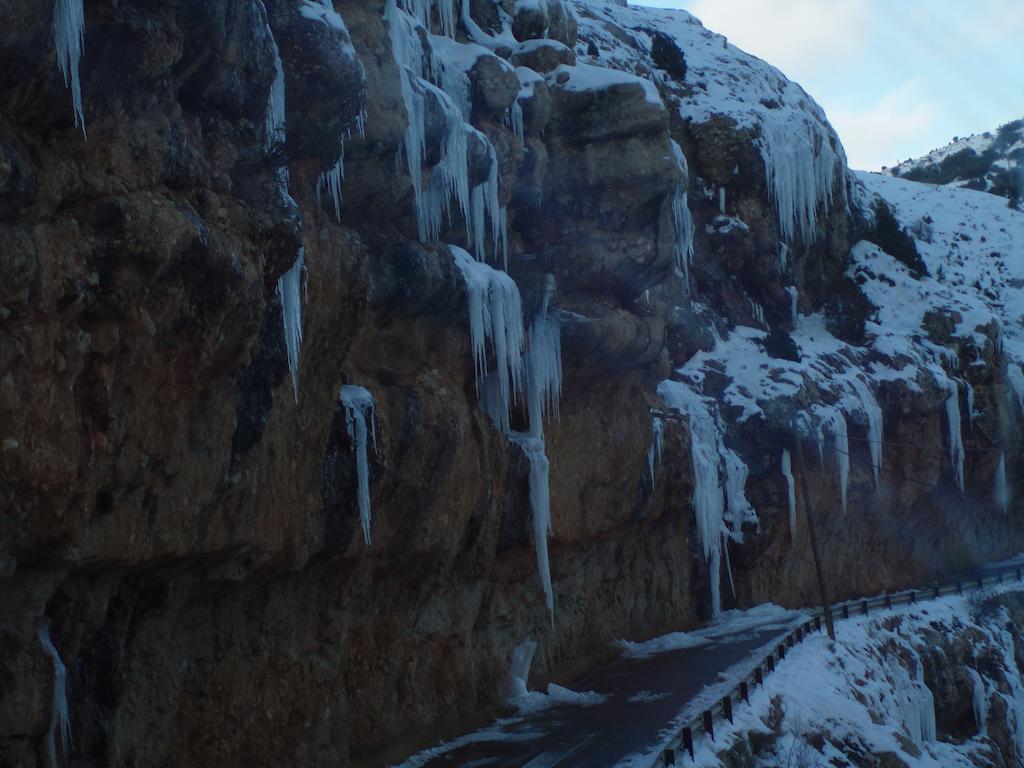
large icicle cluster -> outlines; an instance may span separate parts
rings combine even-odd
[[[549,463],[546,453],[543,424],[545,417],[557,417],[562,384],[561,333],[559,321],[549,313],[550,299],[555,290],[554,276],[547,275],[541,308],[524,336],[521,300],[516,283],[505,273],[473,259],[471,255],[457,246],[448,246],[463,276],[468,295],[470,332],[478,388],[484,409],[495,425],[522,449],[530,466],[529,483],[538,569],[552,623],[554,619],[553,601],[547,540],[550,530]],[[513,397],[522,391],[524,385],[529,429],[524,433],[512,432],[510,410]],[[487,341],[497,361],[496,371],[487,372]]]
[[[761,125],[762,135],[759,142],[764,163],[769,192],[777,212],[781,235],[786,242],[793,242],[798,238],[813,239],[816,231],[819,207],[831,205],[840,157],[832,148],[828,130],[818,122],[808,119],[783,122],[768,119]]]
[[[711,403],[687,384],[669,380],[661,383],[657,393],[669,407],[688,417],[694,476],[693,504],[698,537],[709,569],[713,617],[717,618],[721,612],[721,569],[723,553],[728,561],[728,553],[725,543],[727,539],[742,541],[740,527],[745,522],[756,522],[756,516],[745,496],[746,466],[735,452],[725,446],[723,439],[724,427],[710,409]]]
[[[352,385],[343,385],[338,398],[345,409],[347,430],[355,453],[357,476],[358,502],[364,541],[368,546],[372,541],[371,522],[371,508],[369,492],[369,477],[368,438],[372,439],[375,453],[378,449],[377,443],[375,405],[372,394],[363,387]]]
[[[480,57],[493,55],[488,49],[472,43],[465,44],[453,41],[454,19],[451,0],[430,1],[424,0],[388,0],[384,14],[388,27],[393,55],[399,68],[401,96],[409,119],[400,153],[407,166],[413,191],[419,239],[424,242],[438,240],[444,221],[452,222],[456,210],[461,214],[467,234],[467,245],[474,248],[477,258],[483,260],[485,253],[485,217],[490,219],[495,258],[507,248],[506,215],[499,202],[497,156],[488,138],[468,123],[472,108],[468,72]],[[424,180],[423,165],[426,148],[427,98],[433,99],[444,112],[446,124],[440,160],[430,172],[429,180]],[[467,154],[470,135],[488,148],[491,164],[488,179],[470,189]],[[437,6],[444,36],[428,34],[431,9]],[[431,43],[428,56],[421,31]]]
[[[490,342],[496,361],[496,385],[501,412],[507,420],[513,397],[522,390],[524,367],[523,351],[524,341],[522,307],[518,288],[510,276],[476,260],[462,248],[450,244],[449,249],[465,283],[468,298],[470,330],[478,390],[482,388],[487,372],[487,342]]]
[[[53,12],[53,35],[58,64],[64,78],[65,86],[70,88],[72,93],[75,124],[86,136],[86,130],[79,67],[84,48],[84,0],[55,0]]]
[[[48,625],[44,623],[38,628],[38,638],[45,653],[53,662],[54,672],[53,697],[51,707],[51,717],[48,735],[48,746],[51,768],[57,768],[67,762],[71,745],[69,714],[66,684],[67,670],[51,638]],[[58,733],[59,735],[60,748],[58,753]],[[63,758],[58,761],[58,755]]]

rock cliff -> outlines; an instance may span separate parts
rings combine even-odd
[[[601,0],[212,0],[57,0],[52,13],[27,0],[0,0],[0,763],[44,766],[64,754],[56,692],[65,681],[74,765],[378,765],[497,712],[513,648],[536,639],[535,675],[564,680],[610,653],[610,642],[700,624],[725,606],[810,603],[816,594],[791,426],[800,429],[833,592],[839,597],[897,586],[1019,550],[1024,539],[1015,502],[1023,388],[1019,268],[1008,258],[1024,245],[1024,215],[947,195],[952,214],[928,222],[929,200],[848,171],[841,144],[819,107],[797,86],[682,13],[652,12]]]

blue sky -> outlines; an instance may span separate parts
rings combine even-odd
[[[1024,117],[1024,0],[633,0],[633,4],[689,10],[713,31],[727,35],[734,44],[780,68],[787,76],[801,84],[824,108],[843,141],[852,167],[871,170],[922,154],[948,143],[952,138],[993,129],[1010,120]]]

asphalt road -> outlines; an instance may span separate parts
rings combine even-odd
[[[745,673],[756,652],[783,637],[790,627],[773,623],[767,627],[742,629],[735,637],[719,638],[701,646],[667,651],[640,658],[624,656],[574,682],[573,691],[593,691],[607,696],[602,703],[590,705],[554,706],[463,738],[459,747],[411,760],[407,765],[429,768],[558,768],[615,766],[626,757],[650,750],[663,740],[658,736],[706,687],[720,681],[720,675],[739,665]]]

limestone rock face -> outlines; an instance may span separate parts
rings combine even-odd
[[[651,58],[649,25],[594,13],[648,14],[620,3],[473,1],[447,37],[440,2],[420,21],[385,0],[306,2],[86,0],[81,80],[88,138],[75,127],[70,95],[55,61],[50,12],[27,0],[0,0],[0,698],[0,765],[46,765],[54,665],[37,637],[44,622],[66,667],[74,766],[379,765],[500,713],[510,656],[524,638],[539,641],[532,681],[566,680],[614,652],[612,642],[693,626],[712,616],[711,572],[693,516],[692,418],[667,406],[658,387],[754,329],[792,331],[791,288],[803,314],[873,329],[867,298],[859,315],[834,298],[839,278],[858,297],[879,275],[849,255],[873,222],[855,201],[836,137],[805,93],[784,110],[807,125],[832,186],[780,264],[780,215],[759,142],[768,128],[694,110],[709,84],[692,42],[711,34],[681,16],[693,38],[672,37],[689,66],[667,73]],[[947,392],[926,375],[876,386],[885,421],[885,465],[904,468],[878,491],[869,468],[867,415],[852,412],[848,509],[842,513],[834,453],[809,451],[809,481],[829,548],[828,577],[839,595],[873,591],[1021,549],[1015,509],[965,514],[949,480]],[[720,397],[724,439],[750,470],[744,489],[758,520],[738,523],[729,544],[736,593],[723,589],[725,607],[810,602],[815,594],[805,525],[791,539],[780,459],[794,415],[836,401],[827,378],[846,360],[901,371],[902,360],[842,348],[834,368],[810,367],[797,393],[765,401],[755,419],[730,402],[735,372],[713,360],[701,372],[702,393]],[[554,627],[537,571],[528,454],[486,413],[478,367],[496,370],[493,347],[475,360],[468,316],[475,299],[448,246],[476,249],[481,231],[485,261],[515,280],[527,329],[544,313],[561,328],[561,410],[543,425],[550,480]],[[936,321],[935,342],[951,346],[973,388],[977,416],[965,432],[967,489],[988,489],[998,456],[982,450],[1019,434],[994,324],[970,338]],[[370,542],[362,534],[358,442],[339,393],[348,384],[373,395],[372,437],[366,449]],[[280,281],[300,257],[301,344],[293,389]],[[431,57],[444,47],[465,69],[471,113],[455,115]],[[285,141],[268,140],[269,101],[280,58],[285,88]],[[393,42],[398,12],[424,55],[402,70]],[[322,176],[344,158],[339,217]],[[438,205],[437,237],[418,237],[426,205]],[[512,432],[530,429],[521,391],[509,417]],[[409,169],[408,127],[419,127],[420,168]],[[661,456],[653,458],[655,417],[663,424]],[[728,62],[742,55],[713,41]]]

